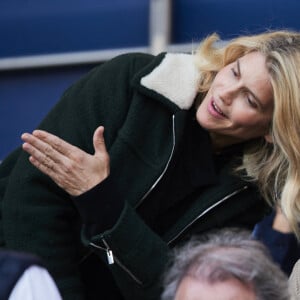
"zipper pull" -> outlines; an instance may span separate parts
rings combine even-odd
[[[107,256],[107,260],[109,265],[114,264],[114,258],[112,250],[108,249],[107,250],[106,252]]]

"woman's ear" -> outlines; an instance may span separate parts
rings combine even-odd
[[[272,144],[273,143],[273,139],[271,134],[268,134],[264,136],[264,137],[266,141],[267,142]]]

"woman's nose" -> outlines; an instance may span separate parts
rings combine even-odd
[[[235,86],[231,85],[232,86],[227,86],[222,88],[219,95],[224,104],[229,105],[231,104],[233,100],[237,93],[237,88]]]

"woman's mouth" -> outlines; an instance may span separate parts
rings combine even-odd
[[[211,101],[208,107],[208,110],[211,115],[218,118],[223,118],[225,117],[226,119],[226,116],[220,108],[219,108],[214,100],[211,100]]]

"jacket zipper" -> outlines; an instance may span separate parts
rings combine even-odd
[[[173,143],[171,152],[169,158],[165,167],[163,171],[150,188],[144,195],[140,200],[135,206],[135,208],[139,207],[143,202],[145,199],[152,191],[160,181],[166,172],[168,168],[174,153],[175,146],[176,142],[175,135],[175,115],[172,115],[172,127]]]
[[[90,241],[90,246],[95,247],[93,248],[99,249],[106,252],[108,264],[114,264],[115,262],[133,279],[137,284],[142,285],[142,281],[137,278],[124,264],[120,262],[120,261],[113,253],[105,239],[102,238],[103,243],[106,247],[102,247],[91,242]],[[168,167],[173,156],[176,142],[175,139],[175,115],[172,115],[172,127],[173,143],[171,152],[169,158],[165,167],[163,171],[154,183],[136,205],[135,208],[136,208],[141,205],[144,200],[151,192],[156,186],[167,171]]]
[[[113,253],[105,239],[102,238],[103,243],[106,247],[102,247],[91,242],[90,245],[91,246],[106,252],[108,264],[113,264],[116,262],[137,284],[142,285],[142,281],[137,278],[124,264],[120,262],[120,261]],[[186,229],[193,225],[197,220],[201,218],[211,210],[233,196],[244,190],[248,188],[248,186],[245,186],[238,190],[237,190],[230,194],[226,196],[208,208],[203,212],[199,215],[187,225],[175,236],[167,243],[168,245],[178,238],[182,233],[186,231]],[[154,183],[141,199],[136,205],[135,208],[141,205],[145,199],[157,185],[166,172],[173,156],[176,142],[175,135],[175,115],[172,115],[172,125],[173,143],[171,152],[169,158],[165,167],[163,171]]]
[[[246,185],[241,188],[227,195],[209,207],[201,213],[188,224],[179,232],[170,240],[166,243],[169,245],[172,243],[190,227],[197,221],[204,216],[213,209],[224,202],[230,198],[243,191],[249,188],[248,187],[247,185]]]
[[[101,250],[105,251],[107,256],[107,261],[109,265],[111,265],[115,263],[119,265],[119,267],[125,271],[137,284],[142,285],[142,281],[137,278],[124,264],[120,262],[120,261],[113,253],[111,249],[108,244],[104,238],[102,238],[102,241],[105,246],[105,247],[100,246],[95,244],[91,242],[90,245],[91,246]]]
[[[227,195],[220,200],[209,207],[195,218],[188,224],[170,240],[166,243],[169,245],[177,239],[181,235],[191,226],[197,221],[213,209],[237,194],[249,188],[247,187],[249,186],[243,186],[243,187]],[[120,262],[120,261],[113,253],[108,244],[104,238],[102,238],[103,243],[106,247],[102,247],[91,242],[90,245],[91,246],[106,252],[108,264],[113,264],[116,262],[137,284],[142,285],[142,281],[137,278],[124,264]]]

